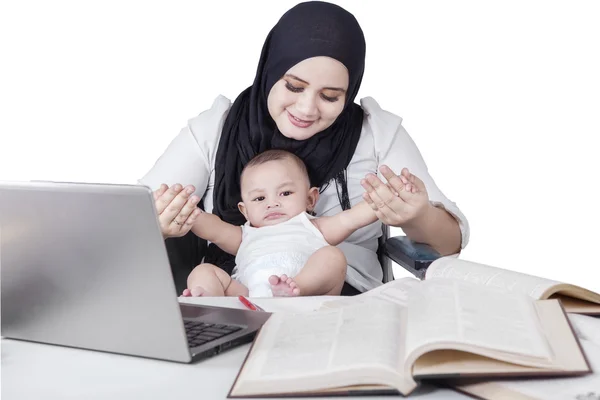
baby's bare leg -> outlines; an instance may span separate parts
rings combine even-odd
[[[340,295],[345,279],[347,268],[347,261],[342,251],[336,247],[332,246],[326,246],[315,252],[307,261],[305,265],[299,273],[293,278],[300,290],[300,295],[304,296],[321,295]]]
[[[188,289],[191,296],[229,296],[248,295],[248,290],[245,286],[231,278],[224,270],[212,264],[200,264],[192,271],[188,277],[187,282]]]

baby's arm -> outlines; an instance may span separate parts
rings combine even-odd
[[[330,245],[334,246],[342,242],[357,230],[374,222],[378,219],[375,213],[364,200],[350,209],[337,214],[333,216],[322,217],[316,218],[312,220],[315,225],[321,232],[326,240]]]
[[[198,236],[215,244],[224,251],[235,256],[242,240],[242,231],[241,227],[230,224],[223,221],[217,216],[210,213],[202,212],[197,218],[192,227],[191,231]]]

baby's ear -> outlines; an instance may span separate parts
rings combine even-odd
[[[311,212],[312,211],[313,211],[315,207],[319,197],[319,190],[317,187],[313,187],[309,189],[307,201],[307,211]]]
[[[244,203],[243,202],[239,202],[238,204],[238,208],[241,213],[243,214],[247,221],[248,221],[248,216],[246,212],[246,208]]]

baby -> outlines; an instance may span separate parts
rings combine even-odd
[[[191,230],[198,236],[215,244],[225,251],[236,256],[236,266],[231,277],[217,266],[210,264],[200,264],[190,274],[184,296],[236,296],[241,295],[253,297],[331,295],[339,295],[345,280],[347,264],[344,254],[335,246],[343,241],[355,231],[376,221],[376,214],[365,201],[334,216],[314,217],[309,214],[314,208],[319,194],[318,188],[310,186],[307,170],[302,160],[293,154],[282,150],[268,150],[251,159],[244,168],[240,177],[242,202],[237,205],[248,222],[240,227],[225,222],[213,214],[203,213],[197,219]]]

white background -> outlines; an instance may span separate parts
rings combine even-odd
[[[438,186],[463,210],[471,224],[471,240],[462,258],[575,283],[600,292],[600,263],[597,254],[600,218],[598,194],[600,114],[600,7],[596,1],[421,1],[393,3],[372,1],[335,1],[353,12],[363,27],[367,41],[366,72],[359,97],[373,96],[382,107],[403,117],[405,126],[418,145]],[[141,177],[190,118],[209,107],[218,93],[233,99],[252,82],[263,41],[273,24],[295,1],[80,1],[3,1],[0,11],[1,74],[0,180],[39,179],[130,183]]]

